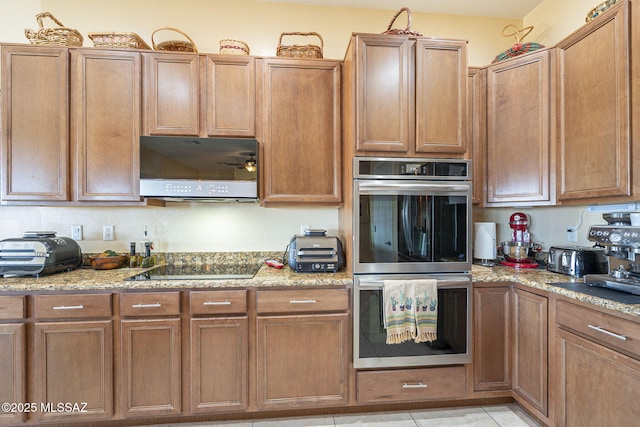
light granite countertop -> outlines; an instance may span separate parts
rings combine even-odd
[[[151,268],[121,268],[109,270],[95,270],[85,267],[66,272],[38,277],[26,277],[0,278],[0,292],[84,291],[99,290],[129,291],[155,289],[159,290],[172,289],[231,288],[256,287],[344,287],[351,286],[353,282],[351,275],[343,272],[331,273],[296,273],[287,267],[278,269],[263,265],[254,277],[250,279],[231,279],[203,280],[199,279],[157,280],[132,281],[126,279],[149,270]]]
[[[562,295],[577,300],[593,304],[597,306],[640,317],[640,304],[626,304],[576,291],[565,289],[561,287],[552,285],[552,283],[573,282],[581,283],[584,280],[574,277],[555,273],[540,269],[532,269],[514,268],[501,266],[487,267],[482,267],[474,265],[472,269],[473,282],[513,282],[551,293]]]
[[[184,280],[159,280],[131,281],[125,279],[149,270],[142,268],[122,268],[110,270],[96,270],[86,267],[67,272],[39,277],[0,278],[0,293],[14,293],[60,291],[126,291],[145,290],[239,288],[284,287],[351,287],[353,284],[352,275],[344,272],[330,273],[297,273],[285,266],[282,270],[263,265],[252,279]],[[605,308],[631,315],[640,317],[640,304],[625,304],[552,285],[559,282],[581,282],[581,279],[554,273],[541,269],[520,269],[498,266],[489,268],[474,265],[472,271],[473,282],[513,282],[551,293],[557,294]]]

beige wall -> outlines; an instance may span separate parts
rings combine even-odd
[[[35,14],[41,11],[51,11],[64,25],[78,29],[83,34],[104,31],[136,32],[151,45],[151,32],[166,25],[176,27],[188,32],[201,52],[217,52],[221,38],[237,38],[249,43],[253,55],[274,56],[280,32],[315,31],[323,35],[325,58],[342,59],[351,32],[381,32],[385,30],[396,10],[372,10],[298,5],[250,0],[113,0],[100,2],[71,0],[0,0],[0,42],[28,43],[23,33],[25,28],[37,28]],[[172,251],[284,250],[291,235],[299,232],[301,224],[326,229],[331,233],[337,232],[338,208],[262,208],[256,205],[234,204],[173,204],[166,208],[66,208],[0,207],[0,239],[15,236],[28,229],[54,230],[63,235],[69,235],[72,223],[84,225],[85,240],[80,242],[84,252],[96,252],[108,247],[121,251],[128,250],[128,241],[140,239],[144,225],[148,225],[157,250]],[[469,43],[469,65],[487,65],[499,52],[513,45],[513,40],[499,35],[506,24],[523,25],[519,20],[412,13],[412,28],[428,36],[467,39]],[[593,6],[590,0],[546,0],[523,20],[525,25],[534,25],[535,29],[525,40],[553,44],[581,25],[588,10]],[[573,208],[540,208],[525,210],[531,216],[534,235],[547,246],[564,242],[564,226],[577,224],[583,207]],[[506,240],[508,218],[513,209],[478,209],[475,213],[475,220],[498,221],[500,237]],[[116,242],[101,242],[102,224],[115,225]],[[395,28],[405,27],[406,21],[403,14],[396,22]],[[586,214],[585,222],[596,220],[593,214]],[[91,41],[86,37],[84,46],[92,46]],[[586,229],[584,225],[579,231],[581,239]],[[45,21],[45,26],[52,26],[51,21]]]
[[[134,32],[142,36],[151,46],[151,36],[154,30],[166,26],[179,28],[188,34],[202,52],[218,52],[219,40],[225,38],[241,39],[250,45],[252,55],[274,56],[281,32],[318,32],[323,36],[325,58],[342,59],[351,33],[356,32],[380,33],[386,29],[396,10],[381,10],[316,6],[247,0],[134,0],[114,0],[99,2],[68,0],[40,0],[42,10],[51,12],[67,26],[78,29],[83,35],[92,32],[113,31]],[[470,17],[416,13],[412,14],[412,28],[427,36],[469,39],[469,62],[474,65],[483,65],[489,63],[497,53],[511,46],[512,41],[501,36],[502,27],[510,23],[521,25],[520,21],[511,19]],[[396,21],[393,28],[405,28],[407,15],[402,14]],[[158,42],[165,35],[171,39],[181,36],[159,31],[154,38]],[[35,27],[35,19],[31,16],[22,25]],[[84,46],[92,46],[91,41],[87,39]]]

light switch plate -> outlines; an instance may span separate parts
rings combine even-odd
[[[72,225],[71,228],[71,238],[74,240],[78,241],[83,240],[83,229],[82,225]]]

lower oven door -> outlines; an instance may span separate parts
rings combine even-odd
[[[464,274],[432,274],[414,275],[388,274],[386,275],[355,275],[354,280],[354,335],[354,368],[365,368],[423,366],[471,363],[471,352],[471,276]],[[386,344],[386,331],[384,327],[384,305],[383,294],[384,280],[410,280],[413,279],[436,279],[438,283],[437,339],[433,342],[417,343],[411,340],[398,344]]]

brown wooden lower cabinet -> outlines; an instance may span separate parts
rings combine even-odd
[[[39,322],[34,325],[34,387],[29,393],[29,401],[41,405],[51,405],[46,408],[39,407],[33,413],[35,421],[99,420],[110,419],[113,415],[113,325],[111,319],[103,320]],[[58,406],[67,403],[78,407],[79,411],[70,411]]]
[[[322,314],[271,316],[257,316],[257,409],[286,408],[294,408],[344,405],[348,403],[348,320],[348,314]]]
[[[31,389],[27,391],[27,400],[41,406],[30,415],[38,422],[55,421],[60,422],[74,420],[82,421],[111,419],[114,413],[113,378],[113,330],[111,294],[65,294],[63,295],[38,295],[33,298],[33,310],[36,321],[33,325],[32,370],[32,378],[29,382]],[[69,403],[72,408],[59,407]]]
[[[557,388],[556,393],[558,397],[555,424],[559,426],[628,426],[637,425],[640,418],[640,407],[637,403],[640,392],[640,325],[612,315],[559,300],[556,307],[557,315],[556,359],[555,363],[557,367]]]
[[[26,327],[24,323],[0,323],[0,402],[21,402],[25,402],[25,366],[26,362],[25,353],[25,335]],[[12,424],[24,421],[26,413],[15,408],[11,408],[10,412],[3,409],[0,413],[0,424]]]
[[[474,362],[473,366],[474,388],[475,392],[512,390],[514,398],[542,419],[548,417],[548,300],[546,296],[526,291],[508,282],[474,283]]]
[[[512,353],[511,347],[512,343],[511,339],[512,317],[511,287],[504,282],[488,285],[475,284],[473,292],[474,316],[474,322],[473,378],[475,391],[506,390],[511,390],[511,365],[510,361]]]
[[[464,366],[378,371],[362,371],[357,373],[357,402],[362,403],[402,402],[435,399],[448,399],[464,397],[466,392],[466,370]]]
[[[191,413],[198,413],[232,411],[245,411],[248,407],[248,320],[246,316],[235,318],[206,318],[190,319],[190,350],[189,371],[191,384],[190,391]]]
[[[514,311],[513,344],[513,389],[517,396],[523,399],[542,415],[547,416],[548,410],[548,298],[515,287],[513,291],[514,300],[513,307]]]
[[[181,413],[181,320],[178,316],[179,312],[180,292],[153,292],[149,293],[121,294],[120,299],[122,316],[136,316],[136,318],[126,318],[121,321],[121,336],[122,379],[120,387],[125,417],[142,416],[173,415]]]
[[[256,365],[257,409],[284,409],[310,407],[347,405],[349,399],[348,386],[350,354],[349,348],[350,326],[348,311],[349,307],[349,291],[345,289],[294,289],[290,290],[261,290],[256,292]]]

